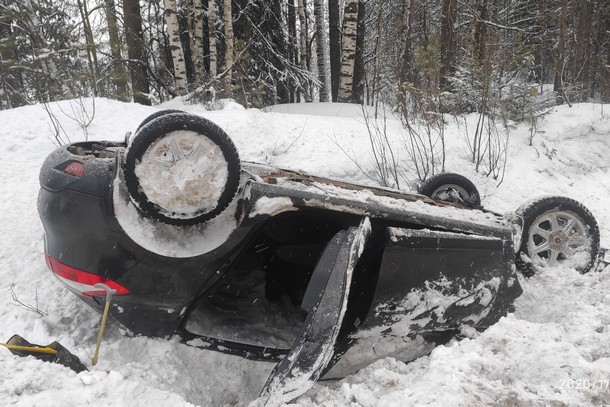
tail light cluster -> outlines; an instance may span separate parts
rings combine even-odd
[[[80,162],[76,161],[73,161],[65,167],[64,172],[65,173],[79,178],[83,176],[84,172],[84,164]]]
[[[126,295],[131,294],[129,290],[118,283],[106,277],[80,270],[61,263],[49,255],[45,254],[45,260],[48,267],[64,285],[72,291],[89,298],[96,296],[105,296],[107,292],[94,286],[101,283],[117,291],[114,295]]]

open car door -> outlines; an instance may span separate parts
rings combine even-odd
[[[338,232],[329,242],[315,268],[304,296],[301,307],[309,313],[290,351],[275,367],[262,390],[259,401],[275,405],[290,401],[306,392],[318,378],[333,356],[335,342],[337,338],[347,306],[352,273],[361,255],[370,232],[370,220],[366,217],[358,227],[352,227]]]

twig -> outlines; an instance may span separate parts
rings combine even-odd
[[[14,302],[10,304],[22,309],[36,313],[40,316],[46,316],[48,313],[41,310],[38,305],[38,285],[36,285],[36,298],[35,296],[36,305],[34,306],[25,303],[18,299],[16,294],[13,289],[12,285],[9,285],[9,290],[10,288],[12,298]]]

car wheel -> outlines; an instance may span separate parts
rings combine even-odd
[[[217,216],[229,205],[238,190],[240,178],[240,161],[236,148],[226,133],[219,127],[206,119],[186,113],[170,113],[154,119],[136,133],[126,153],[124,171],[126,186],[132,200],[145,215],[169,224],[180,225],[192,225],[207,221]]]
[[[177,113],[185,113],[186,115],[186,112],[180,110],[174,109],[164,109],[166,110],[161,110],[154,113],[145,118],[138,126],[136,130],[136,132],[138,131],[147,124],[157,118],[165,115]]]
[[[567,197],[552,196],[542,198],[523,205],[515,212],[523,219],[523,226],[521,246],[516,258],[516,266],[526,275],[533,275],[538,271],[556,266],[562,263],[568,264],[580,272],[585,273],[592,267],[599,254],[600,235],[597,223],[590,211],[580,203]]]
[[[422,183],[418,189],[418,193],[425,195],[433,199],[446,202],[464,204],[470,207],[480,207],[481,203],[480,195],[477,189],[473,183],[465,177],[461,175],[453,173],[440,173],[429,178]]]

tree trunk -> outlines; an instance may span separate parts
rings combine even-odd
[[[556,104],[562,104],[565,102],[564,98],[563,77],[563,73],[565,62],[566,35],[567,31],[567,0],[561,0],[561,4],[559,20],[559,36],[557,44],[557,53],[555,69],[554,90],[556,94]]]
[[[173,62],[176,90],[179,95],[186,95],[188,91],[188,87],[185,60],[180,38],[180,34],[176,9],[176,0],[164,0],[165,11],[164,13],[167,27],[169,44]]]
[[[134,102],[146,105],[151,105],[151,101],[149,97],[149,82],[147,74],[147,61],[145,49],[143,43],[142,20],[140,12],[139,0],[123,0],[124,21],[128,51],[129,63],[128,63],[131,80]]]
[[[538,78],[535,78],[542,84],[547,83],[547,51],[547,32],[548,18],[546,17],[548,14],[546,0],[538,0],[538,15],[537,22],[540,27],[540,40],[541,44],[539,47],[539,51],[537,55],[538,60],[536,64],[538,72]]]
[[[107,20],[108,32],[109,40],[113,62],[112,63],[112,73],[111,80],[115,87],[115,95],[118,100],[123,101],[129,101],[129,93],[127,76],[123,62],[121,51],[116,14],[115,4],[114,0],[105,0],[105,8]]]
[[[340,16],[339,0],[329,0],[328,4],[329,10],[329,14],[328,18],[329,22],[329,34],[330,56],[331,87],[332,91],[332,101],[336,103],[338,95],[339,83],[341,64],[341,39]]]
[[[87,55],[91,80],[91,84],[94,96],[98,96],[97,81],[99,77],[99,68],[96,47],[94,40],[89,18],[89,14],[87,8],[87,1],[77,0],[77,3],[83,24],[83,28],[85,36],[85,41],[87,45]]]
[[[377,21],[375,46],[374,61],[375,59],[373,78],[373,84],[372,97],[374,101],[375,111],[375,117],[377,117],[377,110],[380,99],[379,95],[381,88],[382,57],[381,51],[382,41],[385,35],[385,27],[383,19],[383,10],[386,2],[382,0],[377,11]]]
[[[448,78],[453,75],[456,55],[456,41],[454,28],[457,15],[457,0],[443,0],[441,20],[441,35],[439,43],[440,49],[440,60],[441,66],[439,78],[439,87],[441,91],[448,90],[450,86],[449,83]]]
[[[191,35],[191,57],[193,68],[193,78],[196,84],[199,85],[203,82],[204,74],[204,52],[203,35],[204,37],[203,28],[203,13],[202,0],[193,0],[192,26]]]
[[[288,5],[288,24],[289,46],[288,44],[289,59],[290,63],[298,67],[298,48],[296,36],[296,9],[295,0],[289,0]],[[289,96],[289,100],[291,103],[299,101],[294,96],[299,94],[294,92],[294,83],[293,79],[289,78],[288,83]]]
[[[298,10],[300,26],[300,64],[301,68],[304,72],[309,71],[308,62],[309,57],[308,56],[307,25],[306,16],[305,0],[298,0]],[[311,102],[312,97],[306,84],[305,86],[304,93],[304,97],[306,102]]]
[[[232,7],[231,0],[224,0],[223,8],[225,43],[225,59],[224,79],[223,77],[225,93],[227,97],[232,97],[232,73],[233,69],[234,47],[233,21],[232,18]]]
[[[288,46],[286,41],[285,32],[286,26],[283,13],[283,6],[284,0],[273,0],[269,6],[273,17],[270,22],[271,26],[270,25],[272,35],[271,37],[274,48],[276,51],[273,59],[275,66],[280,67],[280,69],[288,71],[288,68],[286,58]],[[285,80],[280,77],[277,81],[275,86],[276,90],[276,98],[279,103],[288,103],[290,99],[290,90],[288,86],[288,76]]]
[[[208,0],[208,21],[209,43],[209,55],[210,59],[209,66],[210,64],[209,71],[210,76],[213,81],[217,79],[218,72],[217,67],[217,45],[216,20],[217,16],[216,7],[216,0]]]
[[[365,66],[364,55],[365,49],[365,31],[366,27],[365,18],[366,14],[365,9],[365,3],[363,0],[359,0],[357,19],[358,18],[357,30],[355,63],[354,68],[353,93],[354,101],[359,104],[364,104]]]
[[[592,79],[590,92],[593,97],[599,97],[602,103],[610,103],[610,41],[607,40],[608,36],[608,27],[610,27],[610,4],[607,2],[598,2],[595,6],[594,13],[596,22],[593,37],[594,39],[592,48],[592,52],[595,57],[595,63],[591,73]]]
[[[345,5],[343,21],[343,35],[341,59],[340,80],[339,84],[338,97],[338,102],[346,102],[350,103],[354,101],[353,95],[354,70],[356,51],[358,16],[358,0],[346,0]]]
[[[411,47],[411,42],[410,38],[411,34],[411,0],[403,0],[401,36],[401,41],[399,61],[398,84],[398,99],[400,106],[400,108],[405,114],[407,109],[405,95],[405,86],[409,79],[409,72],[412,66]]]
[[[314,14],[316,26],[315,32],[316,38],[316,49],[318,72],[318,78],[320,82],[319,98],[320,102],[328,102],[327,68],[326,36],[326,31],[324,13],[324,0],[314,0]]]
[[[575,40],[576,38],[574,65],[572,70],[574,75],[574,79],[582,85],[583,92],[580,99],[581,102],[586,102],[589,96],[591,73],[593,66],[591,59],[591,28],[593,24],[593,3],[587,0],[579,0],[575,18]]]
[[[475,58],[479,67],[482,67],[486,58],[487,30],[487,26],[485,22],[487,19],[487,0],[478,0],[478,4],[475,13],[474,51]]]

